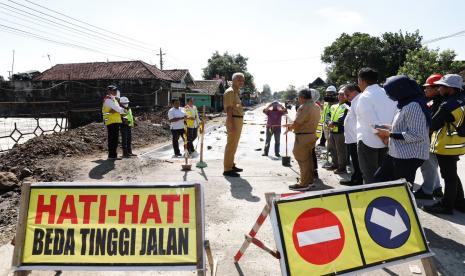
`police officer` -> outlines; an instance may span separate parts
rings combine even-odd
[[[454,209],[465,213],[465,203],[463,187],[457,172],[457,163],[459,156],[465,154],[465,127],[464,123],[465,115],[465,94],[463,91],[463,80],[461,76],[454,74],[444,75],[441,80],[435,82],[434,84],[439,85],[439,92],[444,98],[444,102],[440,105],[439,109],[434,115],[432,120],[431,129],[434,131],[431,138],[431,152],[436,153],[441,175],[444,180],[445,186],[444,196],[441,201],[433,205],[423,207],[424,210],[431,213],[446,214],[453,214]]]
[[[108,160],[113,160],[117,159],[117,151],[119,134],[120,128],[122,121],[121,114],[125,114],[124,110],[119,104],[116,98],[118,93],[117,86],[111,85],[107,87],[107,94],[104,99],[102,107],[103,122],[107,128],[108,154]]]
[[[243,170],[235,166],[234,160],[242,129],[243,123],[243,108],[240,97],[240,88],[245,84],[245,77],[243,73],[234,73],[232,77],[232,86],[225,91],[223,98],[223,105],[227,115],[226,121],[227,137],[227,142],[224,154],[224,169],[223,176],[238,177],[241,175],[238,173],[243,171]]]
[[[294,156],[298,163],[300,168],[300,178],[298,183],[288,187],[293,190],[303,191],[309,189],[313,183],[314,177],[314,171],[312,153],[317,139],[316,135],[316,131],[320,117],[320,109],[315,103],[312,98],[312,92],[308,89],[304,89],[299,92],[298,97],[300,106],[297,112],[295,121],[291,124],[287,125],[288,130],[293,130],[295,134],[295,141],[293,151]]]

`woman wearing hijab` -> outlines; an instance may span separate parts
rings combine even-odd
[[[377,182],[394,180],[404,178],[410,183],[414,182],[416,171],[429,157],[429,127],[431,123],[431,116],[427,106],[427,101],[423,92],[416,82],[403,75],[388,78],[384,86],[386,93],[392,100],[397,101],[398,110],[394,118],[391,126],[375,126],[378,132],[377,135],[382,139],[388,143],[388,156],[375,174],[375,179]]]

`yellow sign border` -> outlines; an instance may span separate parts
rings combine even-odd
[[[281,264],[282,275],[292,275],[289,268],[288,256],[286,252],[282,230],[282,226],[279,219],[278,204],[311,199],[321,198],[341,194],[345,194],[350,207],[349,194],[365,190],[365,191],[381,189],[392,187],[404,187],[408,194],[410,206],[414,214],[415,220],[411,221],[411,225],[416,224],[420,230],[425,250],[416,252],[416,253],[405,255],[375,263],[367,264],[364,258],[363,259],[364,265],[341,271],[337,271],[337,273],[325,274],[328,275],[342,275],[355,272],[366,272],[385,267],[388,265],[393,265],[411,261],[416,259],[428,257],[433,255],[426,241],[426,238],[418,216],[415,203],[409,190],[408,185],[403,179],[398,181],[394,181],[382,183],[364,185],[360,187],[353,187],[335,190],[325,190],[317,192],[312,192],[305,194],[298,195],[273,199],[271,217],[272,226],[278,249],[281,254],[280,262]],[[352,221],[352,223],[355,227],[358,244],[359,254],[363,256],[363,252],[360,243],[358,229],[354,219],[354,215],[351,208],[350,209],[350,214]]]
[[[39,183],[23,183],[21,196],[20,209],[15,240],[15,246],[13,255],[12,266],[15,270],[32,270],[37,269],[58,270],[99,270],[106,269],[113,270],[117,269],[122,271],[143,270],[205,270],[204,245],[205,234],[204,211],[204,202],[202,185],[194,182],[168,183],[151,182],[149,183],[108,183],[102,182],[92,183],[88,182],[84,183],[80,182],[41,182]],[[136,189],[141,188],[145,189],[150,188],[169,188],[173,189],[180,188],[194,188],[194,203],[196,222],[196,235],[195,239],[196,249],[196,262],[182,263],[148,263],[140,264],[136,263],[132,264],[123,263],[120,265],[113,263],[110,264],[90,263],[81,264],[77,263],[70,264],[60,263],[55,264],[51,263],[44,264],[38,263],[22,263],[25,244],[27,220],[30,207],[29,203],[31,194],[31,189],[45,187],[65,189],[67,188],[72,189],[83,188],[88,189],[89,187],[106,189],[111,188],[125,188]]]

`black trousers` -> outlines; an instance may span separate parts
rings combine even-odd
[[[438,163],[440,170],[441,176],[444,180],[445,186],[444,196],[442,200],[442,204],[447,208],[452,209],[459,206],[465,206],[464,192],[461,181],[457,173],[457,163],[459,159],[459,156],[436,155],[437,157]]]
[[[122,140],[121,138],[122,143],[123,155],[127,155],[132,154],[132,130],[130,126],[128,125],[122,124],[121,127],[121,134]]]
[[[314,172],[316,172],[318,168],[317,158],[315,148],[315,146],[312,150],[312,154],[313,164]]]
[[[117,158],[117,150],[119,137],[119,133],[121,124],[117,123],[107,125],[107,131],[108,151],[108,158]]]
[[[184,129],[171,129],[172,137],[172,144],[174,151],[175,155],[180,155],[179,143],[178,141],[181,136],[184,142]]]
[[[266,126],[266,139],[264,151],[265,154],[268,154],[271,140],[271,137],[274,136],[274,145],[275,155],[278,155],[280,151],[280,142],[281,128],[279,127],[275,127],[275,128]]]
[[[387,155],[382,164],[380,168],[376,171],[375,176],[375,182],[382,182],[396,180],[401,178],[405,178],[409,182],[413,184],[414,182],[417,169],[423,164],[424,160],[415,158],[403,159],[395,158],[389,155]]]
[[[326,139],[323,129],[322,131],[321,135],[322,134],[320,138],[319,145],[323,147],[325,147],[326,143]]]
[[[361,172],[359,164],[357,149],[357,143],[353,143],[349,144],[345,144],[347,145],[347,149],[348,155],[352,161],[353,171],[352,175],[351,176],[351,181],[354,182],[362,184],[363,182],[362,172]]]
[[[187,128],[187,148],[189,152],[189,153],[193,153],[195,150],[194,146],[193,145],[193,140],[194,142],[198,135],[198,128]]]
[[[360,140],[357,145],[357,150],[360,169],[363,175],[363,179],[365,184],[370,184],[375,182],[374,175],[377,170],[381,165],[387,155],[387,148],[374,148],[370,147],[365,144]]]

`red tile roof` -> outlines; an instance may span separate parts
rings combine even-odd
[[[82,63],[58,64],[47,70],[33,80],[44,81],[73,80],[123,80],[146,79],[158,79],[172,81],[171,77],[166,74],[154,66],[141,61],[120,61],[116,62],[104,62]]]

